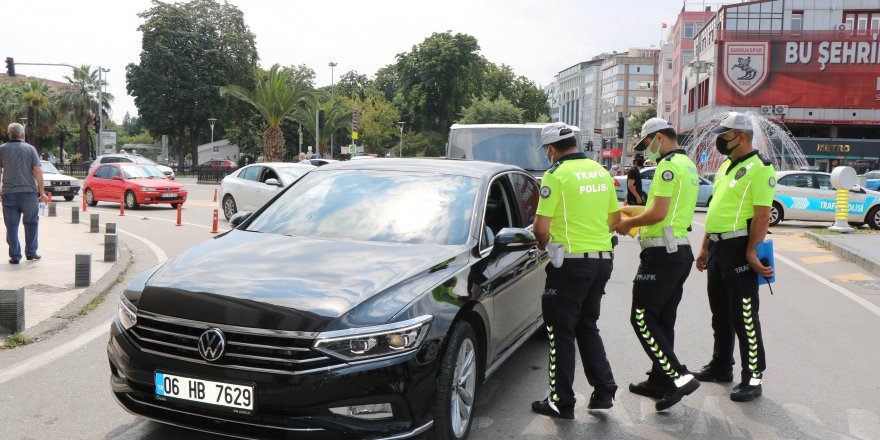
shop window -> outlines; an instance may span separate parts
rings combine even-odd
[[[803,30],[803,11],[792,11],[791,18],[791,30],[794,32],[799,32]]]

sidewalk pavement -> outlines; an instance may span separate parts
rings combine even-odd
[[[844,260],[852,262],[866,270],[880,276],[880,232],[860,230],[855,232],[846,234],[806,232],[806,235],[815,241],[822,247],[832,251]]]
[[[80,224],[71,224],[71,206],[77,206],[70,202],[58,202],[56,206],[58,217],[48,217],[48,207],[45,216],[40,217],[38,254],[43,258],[38,261],[29,261],[23,258],[18,265],[8,264],[8,248],[5,244],[5,228],[3,232],[4,241],[0,245],[3,251],[0,267],[0,290],[25,288],[25,335],[32,339],[63,328],[69,320],[77,316],[82,308],[95,298],[110,289],[129,265],[130,253],[119,239],[117,262],[104,262],[104,235],[105,225],[101,224],[100,233],[89,233],[89,213],[80,213]],[[92,269],[90,287],[75,287],[75,257],[76,253],[91,253]],[[22,248],[24,245],[24,228],[20,226],[19,231]],[[5,337],[0,336],[0,347],[5,341]]]

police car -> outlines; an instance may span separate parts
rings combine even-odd
[[[834,222],[836,206],[836,191],[832,185],[830,173],[803,171],[779,171],[777,175],[777,185],[771,212],[770,226],[776,225],[783,220],[797,220]],[[848,220],[850,224],[860,226],[867,224],[873,229],[880,229],[880,192],[869,190],[857,185],[849,191]]]

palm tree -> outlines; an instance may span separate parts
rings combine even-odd
[[[11,82],[0,82],[0,126],[4,131],[9,123],[18,122],[18,116],[17,112],[19,106],[20,92],[17,86]],[[5,130],[3,134],[5,135]]]
[[[20,113],[27,114],[26,139],[30,142],[37,144],[36,140],[39,138],[44,138],[48,135],[55,123],[57,118],[53,89],[40,79],[31,79],[20,84]]]
[[[318,90],[315,94],[315,99],[308,102],[306,106],[298,108],[290,118],[291,119],[302,124],[304,129],[315,136],[316,122],[316,109],[324,110],[324,127],[320,129],[320,139],[316,140],[318,151],[324,151],[324,147],[329,145],[330,136],[341,132],[345,134],[350,134],[353,111],[351,107],[335,99],[325,92]]]
[[[79,127],[79,146],[83,159],[89,158],[90,148],[89,124],[94,122],[98,107],[97,94],[99,86],[98,71],[87,65],[74,69],[72,77],[64,76],[69,84],[59,96],[60,107]],[[101,99],[102,114],[105,118],[110,112],[110,104],[114,98],[112,94],[104,92]]]
[[[267,161],[281,161],[284,150],[284,137],[280,127],[284,120],[299,108],[300,101],[307,100],[311,97],[311,90],[296,87],[290,71],[275,64],[265,73],[257,71],[255,90],[248,90],[235,84],[219,88],[221,96],[229,95],[250,105],[257,110],[267,122],[267,126],[263,134],[264,154]]]

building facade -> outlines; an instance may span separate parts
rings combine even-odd
[[[716,14],[697,32],[694,43],[696,55],[706,69],[683,69],[680,131],[686,132],[720,112],[728,111],[753,112],[784,125],[792,134],[811,165],[824,171],[839,165],[850,165],[861,171],[880,168],[880,26],[880,3],[876,0],[758,0],[721,6]]]

